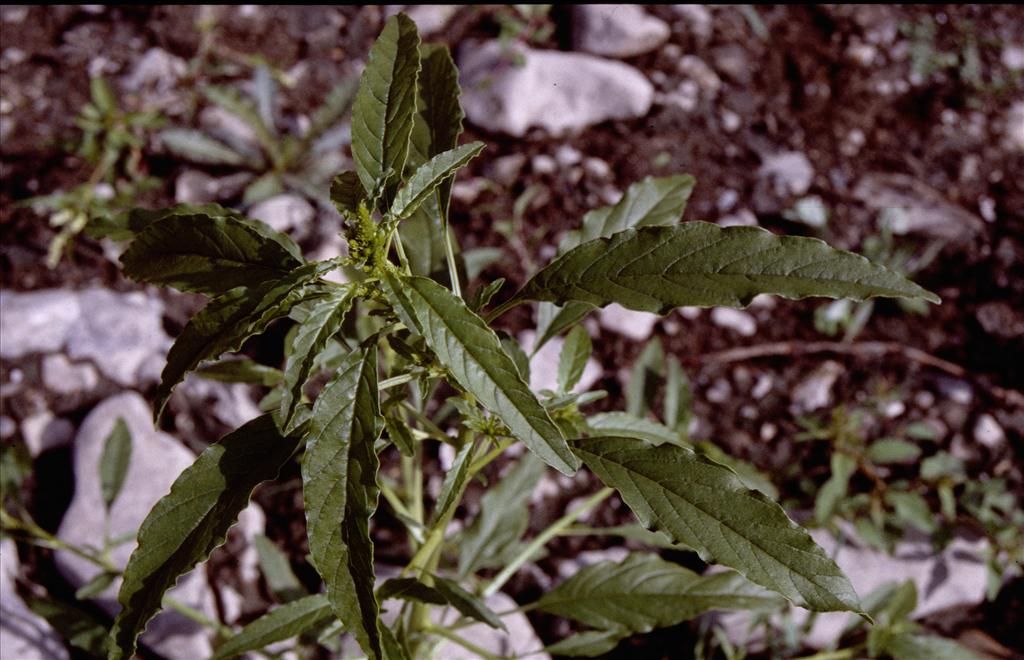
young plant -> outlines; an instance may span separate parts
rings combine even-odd
[[[389,19],[370,53],[354,103],[351,146],[356,169],[336,176],[330,194],[346,223],[348,258],[307,262],[291,239],[227,209],[210,205],[135,213],[128,219],[136,238],[122,258],[125,273],[133,279],[211,296],[173,344],[156,396],[157,416],[182,378],[288,315],[297,322],[283,373],[240,367],[241,377],[278,383],[274,411],[250,422],[208,447],[143,522],[119,592],[120,610],[109,636],[110,658],[128,658],[167,589],[220,545],[256,486],[275,477],[288,460],[300,461],[310,560],[324,581],[325,593],[293,599],[221,642],[215,657],[230,657],[337,619],[369,658],[419,658],[444,639],[491,658],[457,632],[469,622],[505,625],[484,601],[586,512],[617,492],[655,542],[685,546],[734,571],[701,576],[648,552],[586,568],[525,608],[571,618],[585,630],[547,649],[553,653],[597,655],[632,633],[675,624],[710,610],[774,608],[781,598],[812,610],[864,612],[855,592],[838,567],[774,501],[744,485],[733,470],[688,448],[676,402],[667,438],[591,426],[578,410],[589,397],[572,392],[589,352],[581,331],[569,333],[557,392],[539,396],[527,386],[528,361],[519,346],[496,333],[490,325],[510,308],[533,301],[548,305],[542,339],[570,330],[588,311],[611,303],[663,314],[680,305],[746,305],[756,294],[866,298],[881,296],[939,299],[896,273],[815,239],[784,237],[759,229],[679,221],[694,180],[687,176],[647,179],[631,187],[617,205],[588,213],[580,230],[562,242],[562,253],[501,304],[492,307],[500,282],[465,294],[447,214],[452,176],[484,148],[482,143],[458,144],[462,121],[457,72],[445,48],[421,44],[414,23],[402,13]],[[570,476],[584,467],[606,485],[524,545],[526,495],[548,467]],[[371,526],[381,495],[407,532],[409,559],[398,578],[376,583]],[[478,479],[488,484],[479,512],[454,543],[451,525],[467,487]],[[436,499],[424,490],[424,461],[444,444],[454,456]],[[519,441],[529,450],[501,479],[490,465]],[[345,264],[359,274],[356,281],[334,284],[323,277]],[[311,402],[305,384],[326,370],[332,377]],[[459,618],[443,625],[429,611],[451,607]],[[401,601],[384,623],[382,602]],[[397,460],[396,472],[380,467]],[[213,371],[230,378],[231,368]]]

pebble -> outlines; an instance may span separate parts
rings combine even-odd
[[[20,426],[22,437],[30,454],[34,458],[47,451],[66,446],[70,443],[74,434],[74,426],[69,420],[55,417],[52,412],[46,410],[23,419]]]
[[[60,637],[44,619],[30,610],[17,593],[14,579],[19,573],[18,551],[14,540],[8,537],[0,540],[0,658],[15,660],[66,660],[69,656]]]
[[[697,4],[677,4],[671,6],[680,17],[698,42],[707,42],[712,37],[712,16],[709,10],[706,6]]]
[[[626,64],[579,53],[532,49],[523,45],[503,45],[495,40],[480,44],[466,44],[460,51],[459,64],[463,89],[462,103],[469,122],[488,130],[523,138],[533,128],[539,128],[556,137],[577,133],[592,125],[612,119],[630,119],[647,115],[653,101],[654,87],[642,72]],[[509,49],[523,66],[508,66]]]
[[[630,310],[614,303],[600,310],[598,314],[598,319],[601,326],[611,331],[619,333],[635,341],[642,341],[650,337],[654,327],[660,317],[653,313]]]
[[[1017,101],[1011,106],[1006,115],[1004,135],[1004,141],[1012,148],[1018,151],[1024,151],[1024,101]]]
[[[698,57],[691,55],[686,55],[681,58],[677,64],[678,71],[692,79],[699,85],[701,90],[710,98],[714,98],[718,93],[722,85],[721,80],[714,70]]]
[[[829,360],[820,365],[798,383],[792,390],[790,411],[794,414],[804,414],[829,406],[832,401],[832,389],[839,376],[843,373],[843,367],[837,362]]]
[[[669,25],[660,19],[650,15],[641,6],[625,4],[609,4],[605,5],[577,5],[573,11],[574,49],[606,57],[627,58],[650,52],[663,45],[671,35]]]
[[[728,380],[724,378],[717,378],[707,390],[705,394],[706,401],[716,404],[723,404],[729,401],[732,396],[732,388]]]
[[[743,336],[748,337],[753,336],[757,330],[757,326],[756,321],[753,316],[748,313],[741,310],[727,307],[715,307],[711,310],[710,317],[711,321],[717,326],[732,330]]]
[[[765,157],[759,171],[760,176],[770,181],[777,196],[781,198],[804,195],[809,189],[813,181],[814,175],[814,168],[806,155],[801,152],[790,151],[778,153]]]
[[[753,398],[759,400],[771,392],[773,385],[773,378],[767,374],[759,374],[757,379],[750,393]]]
[[[736,226],[758,226],[757,216],[749,209],[743,208],[732,214],[721,217],[717,222],[718,225],[723,227]]]
[[[973,430],[974,440],[992,450],[997,450],[1005,444],[1006,437],[1005,432],[993,416],[987,413],[978,416]]]
[[[96,369],[90,364],[74,364],[65,355],[57,353],[44,356],[42,363],[42,379],[44,386],[52,392],[62,395],[71,395],[93,390],[99,383],[99,376]]]
[[[276,231],[288,234],[297,240],[301,240],[310,234],[316,213],[312,205],[302,197],[294,194],[287,193],[269,198],[257,204],[250,209],[248,215],[253,218],[264,222]]]
[[[564,337],[554,337],[546,342],[530,360],[530,386],[533,391],[537,392],[544,390],[557,391],[559,359],[565,342]],[[594,357],[588,357],[583,372],[578,382],[573,388],[572,392],[585,392],[598,381],[603,373],[601,366]],[[528,356],[532,350],[536,334],[532,331],[525,331],[518,336],[520,344]]]
[[[1000,59],[1001,63],[1008,69],[1012,71],[1017,71],[1024,70],[1024,45],[1016,44],[1006,44],[1003,48]]]
[[[726,109],[721,112],[720,117],[723,129],[724,130],[729,133],[733,133],[740,129],[742,125],[742,119],[738,114],[727,109]]]

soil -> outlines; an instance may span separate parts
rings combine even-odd
[[[714,220],[747,208],[761,226],[781,233],[814,235],[812,228],[786,218],[795,197],[778,197],[758,170],[768,155],[789,150],[804,154],[816,173],[807,194],[819,196],[832,217],[824,237],[840,247],[857,250],[878,233],[877,216],[854,191],[868,173],[908,175],[978,221],[944,242],[938,257],[913,279],[944,298],[924,315],[908,314],[892,302],[880,302],[855,344],[886,344],[888,352],[805,347],[828,340],[813,325],[819,301],[784,301],[751,308],[758,331],[749,337],[714,324],[706,312],[695,316],[673,313],[659,321],[653,332],[687,367],[693,386],[694,439],[708,439],[778,477],[784,498],[802,507],[810,505],[800,480],[820,484],[828,477],[828,454],[819,444],[791,442],[802,429],[789,403],[792,389],[827,359],[842,367],[831,398],[837,404],[870,406],[879,397],[899,398],[906,409],[897,419],[874,414],[869,432],[873,438],[896,433],[912,421],[937,420],[948,430],[928,451],[963,446],[973,479],[1007,478],[1024,502],[1024,341],[1017,329],[1024,326],[1024,153],[1004,138],[1009,106],[1024,99],[1024,83],[1001,63],[1002,48],[1024,36],[1024,10],[1015,6],[793,6],[756,9],[769,37],[762,39],[738,8],[713,8],[711,36],[702,38],[668,5],[649,8],[673,27],[669,45],[630,60],[663,90],[676,89],[686,76],[677,69],[680,55],[695,55],[719,72],[721,89],[688,112],[670,104],[656,105],[644,119],[603,123],[573,137],[555,140],[539,134],[518,140],[468,127],[464,140],[482,139],[489,147],[459,180],[493,179],[494,163],[505,156],[525,155],[525,164],[514,180],[453,201],[452,222],[464,248],[501,246],[505,256],[482,272],[482,280],[506,277],[505,296],[528,276],[527,265],[496,227],[513,216],[514,200],[532,190],[518,237],[532,254],[554,244],[588,209],[605,204],[608,187],[621,191],[642,176],[689,172],[699,179],[684,218]],[[124,76],[148,49],[158,47],[189,61],[197,53],[199,7],[7,7],[2,13],[2,95],[13,103],[0,117],[7,124],[0,149],[0,272],[5,289],[102,286],[133,290],[98,241],[82,236],[57,270],[45,268],[45,255],[54,230],[19,201],[33,195],[71,187],[87,179],[91,167],[66,149],[79,136],[73,121],[89,94],[89,72],[100,68],[112,81]],[[288,114],[310,114],[331,86],[364,57],[383,22],[382,7],[340,7],[236,9],[217,36],[224,50],[264,57],[283,71],[304,66],[303,84],[285,92]],[[299,577],[313,590],[319,580],[307,562],[297,468],[290,466],[276,487],[257,492],[268,519],[267,534],[289,553]],[[1019,578],[1004,587],[998,600],[933,625],[952,637],[974,629],[1021,653],[1020,608],[998,607],[999,602],[1020,603],[1023,586]],[[593,345],[604,374],[596,386],[610,393],[594,410],[622,407],[623,376],[644,346],[605,329]],[[688,624],[627,640],[610,657],[685,657],[696,638],[696,628]],[[464,6],[434,38],[456,50],[466,39],[498,36],[494,9]],[[534,171],[535,156],[551,156],[563,144],[609,165],[607,178],[564,166],[551,175]],[[146,207],[173,204],[174,178],[186,165],[147,148],[144,166],[164,183],[144,199]],[[961,53],[974,43],[981,75],[941,64],[922,75],[913,68],[916,52]],[[563,558],[607,547],[608,540],[578,537],[555,541],[539,570],[551,579]],[[381,561],[404,561],[402,527],[384,505],[376,528]],[[531,529],[536,532],[592,485],[578,479],[570,489],[534,508]],[[533,46],[571,50],[571,11],[558,7],[550,16],[556,29]],[[991,414],[1008,436],[999,452],[976,444],[972,430],[980,415]],[[168,305],[167,328],[175,335],[202,299],[161,292]],[[270,364],[279,360],[284,325],[248,344],[245,351]],[[544,586],[537,576],[523,571],[506,589],[521,603],[539,596]],[[37,466],[34,495],[67,470],[62,453]],[[565,634],[564,622],[531,613],[537,632],[548,643]],[[631,522],[625,507],[614,501],[590,522],[595,525]],[[532,326],[529,309],[517,308],[501,320],[511,335]],[[45,527],[56,530],[62,510],[59,502],[39,511]],[[230,543],[211,564],[216,575],[229,572]],[[965,384],[973,394],[966,405],[951,400],[950,391]],[[872,62],[859,64],[851,54],[868,44],[876,53]],[[776,347],[738,360],[730,349]],[[930,40],[914,37],[913,25],[933,24]],[[33,576],[42,574],[48,555],[35,551]],[[900,240],[911,249],[921,249],[926,239],[912,235]],[[723,128],[725,112],[740,118],[736,131]],[[772,386],[755,399],[754,384],[766,377]],[[184,112],[168,118],[177,125],[196,121]],[[222,430],[194,420],[211,438]]]

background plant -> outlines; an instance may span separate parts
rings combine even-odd
[[[311,560],[324,580],[326,593],[305,596],[273,610],[234,635],[219,630],[218,656],[229,656],[298,634],[336,617],[369,657],[417,657],[445,638],[479,653],[457,632],[468,620],[503,625],[483,601],[582,515],[617,492],[653,538],[687,547],[736,571],[701,576],[648,552],[588,567],[527,607],[565,616],[584,630],[548,649],[553,653],[591,655],[607,651],[626,635],[678,623],[712,609],[775,609],[782,598],[813,610],[866,613],[839,567],[767,496],[748,487],[732,469],[692,450],[679,428],[682,381],[675,371],[676,404],[663,412],[667,437],[594,427],[579,408],[587,395],[570,393],[589,354],[587,338],[573,328],[587,311],[615,302],[631,309],[664,313],[678,305],[744,305],[757,295],[937,298],[894,272],[814,239],[776,236],[760,229],[678,222],[694,180],[687,176],[646,179],[630,188],[617,205],[588,213],[580,230],[561,245],[561,254],[503,302],[493,306],[500,282],[466,296],[446,216],[452,175],[482,150],[480,142],[459,146],[458,74],[444,48],[421,46],[412,21],[400,14],[388,21],[370,56],[353,108],[352,145],[355,170],[335,177],[330,196],[347,221],[348,258],[306,262],[292,240],[230,210],[210,205],[128,214],[126,227],[136,238],[122,258],[126,274],[138,280],[208,295],[211,301],[186,326],[169,353],[155,405],[158,416],[176,384],[205,361],[235,350],[275,319],[289,316],[298,323],[283,372],[220,366],[205,373],[229,379],[233,368],[278,385],[276,410],[246,424],[206,450],[152,511],[138,533],[138,545],[123,574],[120,611],[109,636],[109,657],[127,657],[170,586],[220,544],[253,490],[295,456],[301,465]],[[446,534],[468,483],[486,477],[490,493],[522,493],[549,467],[572,475],[584,464],[605,486],[516,551],[493,577],[466,548],[523,535],[521,529],[506,530],[505,517],[482,509],[455,546]],[[552,304],[542,335],[570,332],[561,361],[558,392],[534,394],[525,383],[522,353],[488,326],[506,311],[529,301]],[[382,496],[407,528],[410,558],[400,577],[375,585],[369,520]],[[451,446],[456,456],[436,499],[423,493],[423,461],[441,443]],[[488,467],[518,441],[529,450],[501,480]],[[345,264],[362,273],[346,285],[329,282],[322,276]],[[428,614],[431,606],[452,607],[461,618],[440,627]],[[304,384],[324,370],[334,375],[311,403]],[[398,620],[382,624],[381,601],[400,600]],[[400,463],[400,482],[379,474],[381,460]],[[425,229],[423,241],[409,241],[408,227]],[[446,273],[434,274],[435,254],[442,254]],[[643,420],[644,404],[631,403],[633,417]]]

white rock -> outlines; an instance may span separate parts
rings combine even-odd
[[[601,326],[609,330],[616,332],[636,341],[646,340],[650,336],[654,326],[658,321],[660,317],[651,313],[630,310],[614,303],[598,311],[598,319]]]
[[[607,162],[599,158],[593,157],[587,157],[583,163],[584,171],[591,177],[604,180],[610,178],[612,174],[611,168]]]
[[[45,451],[62,447],[69,444],[74,434],[74,426],[69,420],[55,417],[50,411],[43,411],[22,420],[20,427],[27,449],[32,457],[37,457]]]
[[[558,170],[558,162],[552,156],[545,154],[539,154],[534,156],[531,162],[531,168],[535,174],[544,175],[550,175],[555,174]]]
[[[804,414],[828,406],[832,400],[832,389],[837,379],[843,372],[843,367],[837,362],[829,360],[819,366],[794,387],[791,396],[792,403],[790,409],[795,414]]]
[[[679,4],[671,6],[675,11],[687,24],[691,32],[698,41],[703,42],[708,41],[712,35],[712,17],[710,11],[704,5],[692,4]]]
[[[753,398],[758,400],[770,393],[773,387],[773,380],[769,374],[760,374],[750,393]]]
[[[666,42],[670,35],[670,27],[663,21],[650,15],[638,5],[616,4],[600,5],[579,5],[574,8],[574,49],[601,56],[627,58],[653,51]]]
[[[721,87],[721,80],[716,72],[700,58],[692,55],[686,55],[679,60],[677,67],[680,72],[697,82],[703,92],[710,98],[714,98],[718,93]]]
[[[498,657],[515,657],[528,655],[539,660],[550,660],[550,655],[544,652],[538,652],[544,645],[533,629],[526,615],[519,611],[501,618],[508,632],[492,628],[482,622],[458,629],[459,636]],[[449,641],[444,641],[434,651],[433,657],[455,660],[479,657],[474,654],[469,654],[465,648]],[[483,600],[484,604],[494,612],[507,612],[515,610],[519,605],[512,599],[501,591]],[[449,623],[453,622],[457,616],[450,609],[443,621]]]
[[[100,544],[104,528],[112,538],[135,533],[153,505],[169,492],[171,484],[195,459],[191,452],[172,437],[153,428],[150,405],[135,392],[126,392],[102,401],[85,419],[74,441],[73,456],[76,493],[56,535],[61,539],[73,545]],[[150,623],[142,639],[155,650],[170,657],[209,657],[211,647],[204,628],[175,612],[166,610]],[[106,513],[97,476],[99,463],[106,439],[118,418],[124,418],[132,437],[132,455],[121,494]],[[201,568],[183,576],[169,593],[176,600],[215,617],[212,595]],[[57,551],[54,556],[58,568],[73,585],[80,586],[95,576],[102,569],[68,551]],[[120,585],[119,578],[95,599],[98,605],[111,614],[121,609],[115,598]],[[124,567],[137,544],[132,541],[110,549],[110,561],[119,566]]]
[[[0,658],[15,660],[63,660],[68,658],[63,642],[44,619],[30,610],[16,593],[14,578],[18,572],[18,561],[16,543],[10,538],[4,538],[0,543]]]
[[[685,113],[693,112],[697,108],[699,101],[699,84],[692,80],[683,80],[675,90],[662,94],[656,94],[656,100],[659,105],[677,107]]]
[[[1006,116],[1004,134],[1004,140],[1010,147],[1019,151],[1024,151],[1024,101],[1016,101],[1010,108]]]
[[[975,441],[993,450],[1000,448],[1005,443],[1006,437],[1003,429],[992,415],[986,413],[979,416],[975,424],[973,432]]]
[[[492,41],[478,46],[468,45],[461,50],[460,62],[463,90],[462,104],[470,121],[485,129],[523,138],[532,127],[542,128],[555,137],[578,132],[587,127],[611,119],[631,119],[646,115],[653,101],[654,87],[639,70],[620,62],[614,62],[583,54],[531,49],[521,45],[513,46],[522,66],[511,64],[500,43]]]
[[[814,176],[814,169],[806,155],[801,152],[790,151],[779,153],[765,157],[759,171],[759,175],[771,182],[776,195],[780,197],[799,196],[805,194],[811,186]]]
[[[216,201],[219,187],[215,178],[197,170],[185,170],[175,180],[175,201],[179,203],[198,204]]]
[[[489,164],[488,169],[488,175],[496,182],[506,187],[510,187],[516,183],[520,176],[521,172],[527,161],[526,154],[514,153],[496,159]]]
[[[64,354],[57,353],[45,356],[42,362],[42,382],[52,392],[63,395],[69,395],[90,391],[98,385],[99,377],[95,368],[90,364],[73,364]]]
[[[758,226],[757,216],[749,209],[743,208],[734,213],[724,216],[717,221],[718,225],[723,227],[736,226]]]
[[[420,36],[427,36],[438,32],[444,28],[459,9],[459,5],[408,5],[404,11],[417,25]]]
[[[303,238],[310,233],[312,221],[315,216],[315,210],[305,199],[293,194],[282,194],[267,199],[252,207],[249,211],[249,216],[264,222],[277,231],[288,234],[297,239]]]
[[[32,353],[51,353],[62,349],[68,336],[79,320],[81,313],[75,293],[64,288],[21,293],[0,289],[0,357],[7,359],[19,358]]]
[[[123,81],[126,90],[137,92],[145,88],[150,88],[159,93],[166,93],[176,85],[179,79],[186,75],[188,66],[185,60],[160,48],[155,47],[150,49],[140,58],[132,71]]]
[[[1024,46],[1017,44],[1006,44],[1003,48],[1000,60],[1004,66],[1012,71],[1018,71],[1024,69]]]
[[[131,386],[158,380],[171,340],[163,329],[163,303],[140,292],[119,293],[97,288],[77,292],[79,307],[82,312],[67,339],[67,353],[73,359],[87,359],[92,361],[104,375],[122,385]]]
[[[7,440],[13,436],[17,429],[17,425],[13,419],[3,414],[0,418],[0,440]]]
[[[563,144],[558,147],[555,152],[555,159],[560,166],[567,168],[577,164],[581,162],[582,158],[581,152],[569,145]]]
[[[742,119],[738,114],[726,109],[722,111],[721,116],[720,117],[723,129],[727,132],[732,133],[738,130],[742,125]]]
[[[714,324],[724,328],[730,329],[746,337],[753,336],[757,330],[757,326],[756,321],[753,316],[748,313],[738,309],[723,307],[716,307],[711,310],[710,319]]]
[[[541,348],[530,360],[530,388],[536,392],[545,389],[557,392],[557,380],[559,359],[565,340],[561,337],[554,337],[546,342]],[[572,391],[577,392],[583,392],[589,389],[602,375],[603,371],[599,363],[592,357],[587,360],[579,381]],[[519,342],[526,354],[530,355],[536,337],[534,331],[525,331],[519,335]]]

